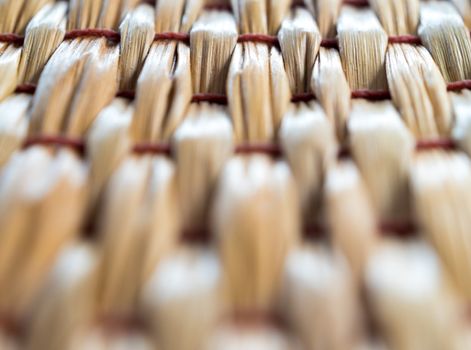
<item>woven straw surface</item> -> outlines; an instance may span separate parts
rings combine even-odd
[[[471,326],[466,316],[471,293],[471,82],[471,3],[466,0],[435,1],[403,0],[233,0],[229,2],[196,0],[69,0],[0,0],[0,349],[156,349],[173,350],[226,349],[405,349],[471,349]]]

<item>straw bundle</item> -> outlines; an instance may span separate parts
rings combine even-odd
[[[273,307],[280,282],[281,272],[285,258],[291,248],[297,244],[299,233],[299,224],[297,198],[292,177],[286,164],[280,162],[276,163],[264,156],[255,155],[247,158],[236,157],[229,161],[222,173],[214,208],[214,230],[226,279],[225,286],[230,304],[236,311],[243,313],[257,311],[265,312]]]
[[[471,35],[471,4],[465,0],[0,0],[0,349],[150,349],[173,350],[278,349],[340,350],[355,349],[442,350],[471,348],[471,327],[465,317],[471,301]]]
[[[11,155],[21,147],[23,141],[27,134],[28,128],[28,122],[27,112],[31,102],[31,96],[24,94],[16,94],[18,95],[13,95],[0,102],[0,118],[2,121],[0,124],[0,138],[1,142],[0,151],[0,164],[4,165]]]
[[[2,77],[2,83],[0,86],[0,100],[2,100],[9,95],[14,91],[19,80],[18,75],[18,68],[20,61],[22,49],[13,46],[5,43],[0,43],[0,50],[1,54],[0,59],[0,73]]]
[[[333,126],[335,127],[336,134],[339,142],[343,142],[346,136],[347,127],[346,122],[350,111],[351,93],[345,74],[343,70],[339,52],[334,49],[329,49],[321,47],[314,66],[311,83],[311,88]]]
[[[360,316],[358,312],[359,300],[356,289],[354,287],[352,275],[343,257],[338,253],[329,251],[328,247],[309,245],[299,248],[288,257],[284,274],[283,292],[284,296],[282,307],[287,315],[288,320],[308,349],[345,349],[357,343],[362,333]],[[338,312],[339,308],[342,312]]]
[[[307,104],[302,103],[290,106],[290,110],[284,116],[280,130],[280,142],[287,160],[290,166],[297,185],[301,207],[304,219],[307,222],[314,220],[320,209],[321,199],[321,190],[324,179],[324,172],[331,164],[335,162],[337,150],[333,129],[320,106],[314,102]]]
[[[385,242],[371,258],[366,274],[366,286],[380,326],[386,330],[386,336],[393,349],[434,349],[457,348],[458,339],[456,333],[460,321],[457,301],[450,288],[446,274],[441,268],[437,258],[432,250],[425,243],[412,241],[407,243]],[[407,313],[407,317],[402,316]]]
[[[65,16],[67,9],[66,3],[60,2],[56,4],[45,6],[33,17],[26,28],[25,39],[19,70],[20,74],[20,81],[28,83],[36,83],[44,66],[62,41],[65,35],[66,23],[66,18]]]
[[[190,247],[182,247],[170,257],[162,261],[147,285],[144,295],[144,305],[158,344],[162,349],[205,349],[207,340],[221,315],[222,305],[219,297],[220,263],[214,252],[205,249]]]

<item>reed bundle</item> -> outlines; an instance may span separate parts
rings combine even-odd
[[[59,350],[65,349],[258,350],[329,350],[372,349],[425,350],[470,349],[471,250],[471,2],[461,0],[0,0],[0,349]]]

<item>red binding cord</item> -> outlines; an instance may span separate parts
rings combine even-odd
[[[279,42],[277,36],[268,35],[264,34],[255,34],[252,33],[248,34],[240,34],[238,37],[238,43],[244,43],[248,42],[255,43],[261,43],[270,45],[275,46],[279,46]]]
[[[20,45],[20,46],[24,44],[24,36],[12,33],[3,33],[5,34],[0,34],[0,42],[8,43],[16,45]]]
[[[23,145],[25,149],[36,145],[51,146],[57,146],[64,147],[72,149],[76,151],[81,155],[85,155],[85,143],[82,139],[78,139],[65,136],[57,135],[34,135],[27,138]]]
[[[108,29],[81,29],[79,30],[71,30],[65,34],[64,40],[70,40],[82,38],[105,38],[115,43],[119,43],[121,39],[121,34],[116,31]],[[245,43],[249,42],[256,43],[261,43],[277,47],[280,47],[278,37],[274,35],[249,33],[251,34],[240,34],[238,37],[238,43]],[[158,33],[154,35],[154,41],[163,41],[167,40],[178,41],[186,44],[190,44],[190,34],[186,33],[168,32],[166,33]],[[388,40],[390,44],[404,44],[421,45],[422,42],[420,37],[411,35],[402,35],[400,36],[390,36]],[[6,33],[4,34],[0,34],[0,42],[10,43],[17,45],[24,45],[24,36],[10,33]],[[338,38],[323,38],[320,45],[325,48],[338,49],[339,45]]]
[[[154,35],[154,41],[164,41],[169,40],[182,42],[188,44],[190,43],[190,35],[186,33],[167,32],[165,33],[158,33]]]
[[[457,146],[455,141],[451,139],[428,139],[423,140],[419,140],[416,145],[416,150],[419,151],[431,150],[435,149],[450,150],[456,150]]]
[[[356,99],[362,98],[373,101],[390,100],[392,96],[388,90],[373,90],[363,89],[361,90],[356,90],[351,92],[351,98]],[[223,94],[207,93],[197,93],[192,96],[191,103],[198,103],[205,102],[223,105],[227,105],[228,101],[227,96]],[[471,80],[465,80],[461,81],[453,82],[447,84],[447,91],[457,92],[466,89],[471,89]],[[313,93],[300,93],[292,95],[291,102],[295,103],[304,102],[308,102],[316,98]],[[15,93],[21,93],[34,94],[36,90],[36,85],[32,84],[24,84],[17,86]],[[116,97],[125,98],[131,100],[135,99],[135,91],[131,90],[125,90],[117,93]]]
[[[315,95],[312,93],[302,93],[298,94],[292,95],[291,102],[296,103],[303,102],[307,102],[311,101],[315,99]]]
[[[417,36],[411,35],[402,35],[398,36],[390,36],[388,39],[389,44],[402,44],[421,45],[422,43],[421,38]]]
[[[37,86],[34,84],[24,84],[17,86],[17,88],[15,89],[15,93],[22,93],[34,95],[36,91]]]
[[[171,153],[171,147],[169,143],[139,143],[134,146],[132,150],[134,154],[143,155],[143,154],[170,155]]]
[[[448,83],[447,88],[448,91],[460,91],[466,89],[471,89],[471,80],[462,80],[464,81],[460,81]]]
[[[116,95],[116,97],[120,98],[124,98],[130,100],[134,100],[135,98],[135,91],[133,90],[122,90],[124,91],[119,91]]]
[[[69,138],[62,136],[41,135],[28,138],[24,144],[25,148],[35,145],[64,146],[74,149],[81,154],[85,153],[85,145],[83,140]],[[247,144],[243,145],[238,145],[235,150],[235,154],[249,154],[258,153],[265,154],[275,157],[280,157],[282,153],[279,147],[275,144]],[[416,145],[416,149],[419,151],[435,149],[454,150],[458,147],[452,139],[432,139],[430,140],[419,140]],[[133,146],[133,152],[137,154],[157,154],[170,155],[171,151],[169,144],[163,144],[144,143]],[[359,90],[352,92],[352,98],[362,98],[375,101],[392,98],[387,90]],[[220,94],[214,94],[194,94],[190,102],[197,103],[205,102],[225,105],[228,103],[227,96]],[[448,83],[447,91],[458,91],[464,89],[471,89],[471,80]],[[291,101],[295,103],[302,102],[308,102],[315,99],[315,95],[311,93],[293,94]],[[22,93],[34,94],[36,90],[36,86],[31,84],[19,85],[15,92]],[[115,96],[130,99],[135,99],[135,91],[121,91]],[[343,147],[339,150],[338,159],[351,158],[350,149]]]
[[[381,233],[386,234],[393,234],[396,236],[404,238],[414,236],[417,232],[417,228],[415,224],[410,221],[382,221],[379,225],[378,229]]]
[[[36,145],[49,146],[55,146],[66,147],[75,150],[82,155],[86,155],[86,145],[84,139],[72,138],[64,136],[38,135],[34,135],[28,137],[23,144],[23,148],[26,149]],[[267,142],[268,143],[250,143],[240,144],[235,146],[234,153],[239,155],[262,154],[277,158],[283,156],[283,152],[279,144]],[[139,155],[149,154],[158,155],[164,155],[171,156],[172,150],[170,143],[152,143],[138,143],[132,147],[132,153]],[[416,144],[416,151],[435,150],[456,150],[457,146],[455,141],[451,139],[426,139],[422,140],[418,140]],[[337,155],[338,159],[346,159],[351,158],[351,150],[347,147],[341,147]]]
[[[81,38],[100,37],[104,37],[111,41],[115,42],[119,42],[121,38],[120,33],[116,31],[108,29],[94,28],[89,28],[87,29],[80,29],[72,30],[66,33],[64,39],[69,40]]]
[[[346,5],[354,6],[359,7],[368,7],[369,5],[369,4],[368,0],[345,0],[342,2]]]
[[[387,90],[371,90],[363,89],[365,90],[360,90],[352,91],[352,98],[356,99],[361,98],[373,101],[389,100],[391,97],[390,92]]]
[[[77,29],[69,31],[65,35],[65,40],[90,37],[103,37],[115,42],[119,42],[121,38],[120,33],[114,30],[102,28],[88,28],[86,29]],[[262,43],[279,47],[279,42],[277,36],[262,34],[241,34],[238,38],[239,43],[249,42]],[[154,41],[165,40],[173,40],[183,42],[188,44],[190,41],[190,35],[187,33],[168,32],[155,34]],[[412,35],[402,35],[398,36],[389,36],[389,44],[412,44],[419,45],[422,43],[420,37]],[[0,42],[4,42],[19,45],[24,45],[24,35],[11,33],[0,34]],[[214,3],[206,6],[206,10],[223,10],[232,11],[232,5],[225,3]],[[343,4],[358,7],[369,7],[369,0],[344,0]],[[338,48],[338,38],[322,39],[321,46],[328,48]],[[292,7],[302,6],[304,8],[305,4],[303,0],[293,0]],[[142,0],[145,2],[154,5],[156,0]]]
[[[223,94],[205,93],[199,93],[193,95],[191,101],[193,103],[197,103],[206,102],[223,105],[227,105],[228,103],[227,96]]]
[[[411,220],[398,220],[396,221],[383,221],[379,223],[377,227],[378,233],[387,236],[391,236],[403,238],[407,238],[414,237],[417,233],[418,228]],[[183,242],[200,243],[204,243],[209,241],[212,234],[209,229],[203,227],[198,228],[188,229],[183,231],[182,235],[180,237]],[[317,222],[304,225],[302,232],[304,237],[315,240],[323,239],[328,236],[328,227]]]
[[[272,143],[253,143],[251,144],[241,144],[236,146],[235,151],[236,154],[244,155],[247,154],[263,154],[268,155],[272,157],[282,157],[282,151],[278,144]]]

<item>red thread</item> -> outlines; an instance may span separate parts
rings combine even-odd
[[[221,2],[221,3],[216,2],[212,4],[207,4],[205,7],[206,10],[217,9],[227,10],[231,10],[232,8],[229,4]],[[344,4],[354,6],[361,7],[368,6],[368,1],[366,0],[344,0]],[[294,0],[293,2],[293,6],[305,6],[305,5],[304,1],[300,0]],[[156,1],[154,0],[142,0],[142,2],[152,5],[155,5]]]
[[[121,37],[120,33],[116,31],[108,29],[98,28],[90,28],[86,29],[80,29],[72,30],[66,33],[64,39],[69,40],[80,38],[95,37],[102,37],[106,38],[111,41],[115,42],[119,42]]]
[[[411,35],[401,35],[397,36],[390,36],[388,39],[389,44],[402,44],[421,45],[422,43],[421,38],[417,36]]]
[[[406,220],[399,220],[397,221],[381,221],[378,225],[378,230],[381,234],[388,235],[386,236],[392,235],[396,237],[406,238],[414,236],[417,232],[417,227],[413,222]],[[303,233],[305,237],[313,239],[319,239],[324,238],[329,230],[324,226],[318,223],[313,223],[304,227]]]
[[[354,99],[361,98],[374,101],[388,100],[391,99],[390,91],[386,90],[370,90],[364,89],[366,90],[360,90],[352,91],[351,97]]]
[[[121,34],[118,32],[110,29],[96,28],[91,28],[87,29],[78,29],[69,31],[64,35],[64,40],[69,40],[83,38],[100,38],[102,37],[114,42],[119,43],[121,39]],[[189,44],[190,37],[189,34],[185,33],[167,32],[169,33],[158,33],[154,35],[154,41],[174,40]],[[13,43],[13,44],[24,45],[24,36],[19,35],[15,34],[10,34],[0,34],[0,42]]]
[[[9,43],[17,45],[21,45],[20,46],[24,44],[24,36],[12,33],[3,33],[5,34],[0,34],[0,42]]]
[[[291,8],[298,7],[305,7],[305,2],[302,0],[293,0],[291,6],[293,7]]]
[[[67,40],[82,38],[97,37],[95,38],[103,37],[116,43],[120,42],[121,36],[119,32],[108,29],[80,29],[76,30],[73,30],[66,33],[64,39]],[[280,47],[279,41],[277,36],[265,34],[256,34],[251,33],[247,34],[240,34],[238,37],[238,43],[244,43],[248,42],[257,43],[261,43],[273,46]],[[158,33],[154,35],[154,41],[174,40],[182,42],[186,44],[190,44],[190,34],[186,33],[168,32],[164,33]],[[420,37],[411,35],[402,35],[400,36],[390,36],[387,41],[391,44],[404,44],[421,45],[422,43]],[[19,45],[24,45],[24,36],[16,34],[5,33],[7,34],[0,34],[0,42],[4,42]],[[338,38],[323,38],[320,45],[325,48],[338,49],[339,45]]]
[[[311,101],[315,99],[315,95],[312,93],[301,93],[299,94],[294,94],[291,99],[291,102],[295,103],[302,102],[307,102]]]
[[[240,34],[238,37],[238,43],[244,43],[248,42],[257,43],[262,43],[274,46],[279,46],[278,38],[275,36],[263,34],[255,34],[252,33],[248,34]]]
[[[416,150],[419,151],[431,150],[435,149],[450,150],[454,150],[458,147],[457,146],[455,141],[451,139],[447,139],[441,138],[443,139],[429,139],[419,140],[416,145]]]
[[[391,93],[387,90],[373,90],[363,89],[361,90],[352,91],[351,96],[354,99],[361,98],[374,101],[387,100],[391,99]],[[223,94],[207,93],[197,93],[192,96],[191,102],[194,103],[206,102],[224,105],[228,104],[227,96]],[[465,80],[449,83],[448,82],[447,89],[449,91],[459,91],[465,89],[471,89],[471,80]],[[291,100],[293,102],[307,102],[315,99],[315,95],[312,93],[301,93],[297,94],[293,94]],[[17,86],[15,93],[21,93],[34,94],[36,90],[37,86],[33,84],[23,84]],[[126,98],[132,101],[135,97],[135,90],[125,90],[117,92],[116,97]]]
[[[378,232],[384,235],[405,238],[416,236],[417,231],[417,226],[412,221],[408,220],[386,221],[387,220],[379,222],[378,227]],[[184,229],[180,237],[182,242],[193,243],[206,243],[210,241],[212,234],[210,230],[205,226],[203,226],[198,228]],[[304,226],[302,233],[305,238],[316,240],[322,239],[326,237],[329,231],[328,227],[317,222],[313,222]]]
[[[310,223],[304,227],[303,232],[305,237],[313,239],[320,239],[325,237],[327,232],[327,228],[322,225],[318,223]]]
[[[409,221],[382,221],[379,226],[379,231],[384,234],[393,234],[397,236],[405,238],[413,236],[417,233],[417,228],[413,222]]]
[[[213,10],[220,11],[226,11],[231,12],[232,10],[232,6],[228,3],[215,3],[213,4],[207,4],[204,9],[209,11]]]
[[[346,5],[348,5],[358,7],[368,7],[369,5],[369,4],[368,0],[345,0],[342,2]]]
[[[104,37],[113,42],[119,43],[121,38],[121,34],[115,30],[100,28],[91,28],[87,29],[80,29],[72,30],[66,33],[64,39],[66,40],[91,37]],[[239,44],[248,42],[259,43],[280,47],[279,41],[277,36],[265,34],[256,34],[251,33],[247,34],[239,34],[238,39]],[[168,32],[163,33],[158,33],[154,35],[154,41],[165,40],[173,40],[182,42],[186,44],[190,44],[190,34],[186,33]],[[390,36],[387,41],[391,44],[403,44],[422,45],[421,37],[411,35],[400,35],[398,36]],[[24,45],[24,36],[12,33],[0,34],[0,42],[4,42],[19,45]],[[321,42],[321,46],[327,48],[338,49],[339,45],[338,38],[324,38]],[[350,5],[361,6],[363,0],[349,2]],[[211,8],[220,9],[222,5],[212,5]]]
[[[35,145],[52,146],[64,146],[75,150],[83,155],[86,153],[86,145],[83,139],[69,137],[65,136],[41,135],[34,135],[27,138],[23,145],[25,149]],[[265,154],[274,157],[280,157],[284,154],[278,143],[246,143],[237,145],[234,150],[235,154]],[[416,150],[420,151],[437,149],[448,150],[456,150],[457,146],[455,140],[443,138],[444,139],[438,139],[418,140],[416,144]],[[132,149],[133,153],[141,155],[146,154],[154,154],[171,155],[171,145],[168,143],[152,143],[137,143]],[[351,158],[351,152],[350,148],[346,146],[341,146],[338,152],[338,159]]]
[[[159,33],[155,34],[154,39],[154,41],[165,41],[170,40],[179,41],[184,43],[189,44],[190,40],[190,35],[186,33],[166,32],[164,33]]]
[[[401,35],[397,36],[389,36],[388,39],[389,44],[400,44],[421,45],[422,43],[421,39],[419,36],[409,35]],[[335,49],[339,49],[339,43],[338,38],[324,38],[321,42],[321,47]]]
[[[58,135],[34,135],[27,138],[23,145],[24,149],[37,145],[50,146],[61,146],[66,147],[77,151],[82,157],[85,153],[85,148],[86,146],[84,140],[81,139]]]
[[[333,49],[337,49],[339,48],[338,39],[336,38],[324,38],[326,39],[322,39],[321,43],[321,47]]]
[[[227,105],[228,101],[227,96],[223,94],[205,93],[203,93],[193,94],[191,102],[194,103],[208,102],[211,103],[223,105]]]
[[[133,153],[140,155],[147,154],[166,155],[170,155],[171,153],[171,145],[168,143],[140,143],[135,145],[132,149]]]
[[[256,154],[258,153],[268,155],[274,157],[281,157],[282,152],[278,144],[272,143],[252,143],[250,144],[243,144],[237,145],[235,149],[235,153],[244,155],[247,154]]]
[[[337,155],[337,157],[339,160],[344,159],[349,159],[352,157],[350,148],[346,145],[342,145],[338,150]]]
[[[20,86],[19,84],[15,90],[15,93],[22,93],[34,95],[36,91],[37,86],[34,84],[21,84]]]
[[[181,234],[180,238],[182,242],[199,244],[200,243],[206,243],[210,241],[211,235],[210,230],[204,227],[198,227],[200,228],[195,228],[187,229],[183,230],[182,234]]]
[[[460,91],[466,89],[471,89],[471,80],[462,80],[464,81],[460,81],[448,83],[447,87],[447,91]]]
[[[116,95],[116,97],[123,98],[130,100],[134,100],[135,98],[135,91],[133,90],[122,90],[124,91],[119,91]]]

